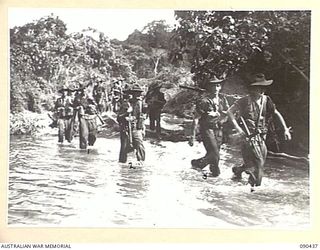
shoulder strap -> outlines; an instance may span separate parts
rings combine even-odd
[[[220,93],[219,96],[220,97],[219,104],[221,101],[223,105],[223,109],[224,109],[228,110],[230,107],[228,100],[225,94]]]
[[[218,111],[219,109],[219,103],[217,106],[215,103],[213,100],[214,99],[208,98],[207,98],[209,102],[214,108],[214,112]],[[219,99],[220,101],[220,98]]]
[[[261,101],[261,105],[259,110],[259,114],[256,121],[256,130],[258,127],[258,125],[263,111],[266,105],[266,96],[264,95],[262,95]]]

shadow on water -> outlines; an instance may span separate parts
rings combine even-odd
[[[226,146],[221,150],[221,175],[216,178],[203,179],[203,174],[190,168],[190,159],[201,157],[204,153],[200,142],[191,148],[184,142],[164,142],[157,140],[145,140],[147,156],[144,166],[133,168],[117,162],[120,145],[119,138],[99,138],[94,147],[89,150],[79,150],[77,137],[72,143],[57,144],[57,137],[47,136],[41,138],[19,137],[12,137],[10,145],[8,212],[8,224],[16,226],[45,225],[111,227],[196,227],[221,228],[244,227],[262,227],[266,228],[293,227],[299,228],[309,226],[309,166],[288,160],[268,159],[262,187],[251,194],[245,177],[240,183],[231,180],[232,175],[231,168],[241,163],[239,152],[233,148]],[[133,161],[134,155],[130,154],[128,159]]]

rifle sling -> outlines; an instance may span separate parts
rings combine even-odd
[[[261,105],[259,109],[259,114],[256,121],[255,128],[256,132],[258,131],[258,127],[261,116],[266,104],[266,96],[264,95],[262,95],[261,101]]]

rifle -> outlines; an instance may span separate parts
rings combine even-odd
[[[129,117],[128,124],[128,133],[129,145],[128,145],[131,150],[133,147],[132,133],[131,120],[130,122],[131,115],[127,116]]]
[[[103,126],[105,123],[103,119],[100,114],[96,111],[95,112],[95,113],[99,119]]]
[[[252,134],[250,134],[250,132],[246,123],[243,117],[241,115],[240,117],[241,123],[243,124],[245,131],[244,131],[246,134],[246,141],[250,143],[250,145],[253,149],[257,157],[260,157],[261,155],[261,154],[254,143],[253,144],[252,138],[259,134],[259,131],[256,132]]]
[[[129,145],[127,145],[127,152],[129,152],[133,149],[133,145],[131,121],[131,116],[132,108],[128,101],[122,104],[117,120],[118,120],[120,127],[124,128],[122,129],[128,137]]]
[[[202,93],[206,92],[206,90],[198,87],[195,87],[183,85],[179,85],[180,88],[185,89],[196,91]]]
[[[53,121],[56,121],[56,119],[54,119],[50,113],[47,113],[48,117]]]
[[[127,110],[127,112],[129,113],[128,116],[128,121],[127,119],[128,125],[128,133],[129,145],[128,145],[130,150],[133,149],[133,141],[132,136],[131,117],[132,117],[131,113],[133,109],[130,103],[128,101],[129,106]],[[131,111],[129,112],[128,112],[129,110]],[[131,108],[131,110],[129,109]]]
[[[55,119],[50,115],[52,114],[47,113],[48,117],[53,121],[51,122],[53,123],[49,124],[49,127],[53,128],[57,127],[57,119]]]

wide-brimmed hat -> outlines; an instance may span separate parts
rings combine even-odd
[[[162,88],[163,85],[161,84],[163,83],[157,82],[154,83],[149,86],[150,91],[152,89],[158,89]]]
[[[210,85],[213,84],[220,84],[225,80],[223,79],[219,79],[215,76],[214,76],[206,83]]]
[[[134,93],[132,92],[136,93],[140,93],[143,92],[143,91],[139,84],[133,84],[131,87],[123,91],[129,93]]]
[[[272,84],[273,82],[273,80],[266,80],[265,75],[263,73],[259,73],[255,75],[254,76],[251,81],[249,85],[252,86],[268,86]]]

